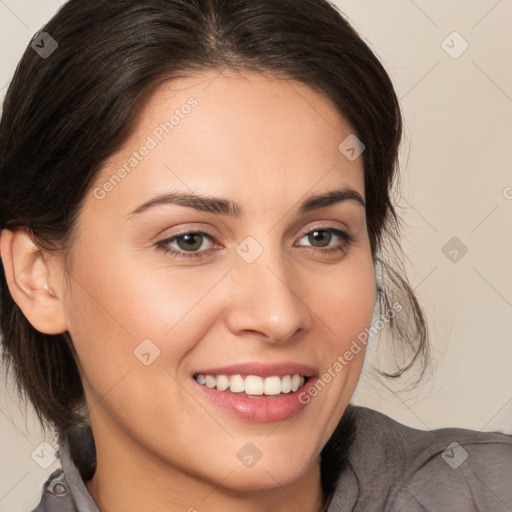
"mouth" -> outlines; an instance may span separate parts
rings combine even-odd
[[[280,376],[277,375],[267,376],[235,374],[231,375],[224,374],[212,375],[198,373],[193,376],[194,380],[203,386],[223,392],[228,392],[237,395],[251,398],[262,397],[280,397],[301,390],[311,378],[310,376],[298,374],[292,374]]]
[[[266,423],[286,420],[301,414],[310,401],[310,388],[314,387],[318,379],[315,369],[306,365],[290,363],[269,365],[265,365],[254,363],[248,363],[235,366],[205,369],[192,375],[197,389],[203,397],[224,412],[244,421]]]

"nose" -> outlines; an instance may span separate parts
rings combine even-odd
[[[281,254],[280,249],[272,250],[265,250],[253,263],[248,263],[241,258],[235,261],[235,267],[231,272],[231,288],[229,309],[226,319],[227,326],[232,333],[238,336],[247,336],[275,343],[281,343],[290,339],[300,331],[306,332],[311,329],[312,321],[312,313],[307,304],[307,292],[301,287],[300,278],[292,265]]]

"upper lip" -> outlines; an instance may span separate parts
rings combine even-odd
[[[278,376],[282,377],[288,375],[298,374],[302,376],[309,377],[316,375],[316,371],[312,366],[304,364],[292,362],[276,363],[268,364],[270,363],[247,362],[245,363],[234,364],[227,366],[210,368],[197,371],[194,372],[194,375],[200,374],[207,375],[254,375],[263,377]]]

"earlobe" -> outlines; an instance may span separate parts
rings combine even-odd
[[[4,229],[1,233],[0,240],[0,252],[10,293],[14,300],[33,327],[39,331],[48,334],[58,334],[67,331],[63,304],[58,290],[54,283],[49,282],[54,276],[55,272],[51,271],[48,259],[26,230],[20,229],[13,231]]]

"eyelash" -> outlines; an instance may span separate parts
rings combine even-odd
[[[205,253],[210,251],[201,251],[195,252],[178,250],[169,247],[169,244],[181,237],[188,235],[202,235],[214,241],[214,237],[203,231],[187,231],[161,241],[156,244],[157,248],[167,254],[171,254],[175,258],[181,259],[198,258],[205,257]],[[317,248],[318,252],[330,254],[340,252],[345,253],[354,241],[353,237],[350,233],[334,228],[313,228],[302,232],[300,239],[307,235],[319,231],[323,231],[331,233],[337,236],[341,239],[341,244],[326,249],[322,248]],[[311,246],[309,248],[315,250],[315,248]]]

